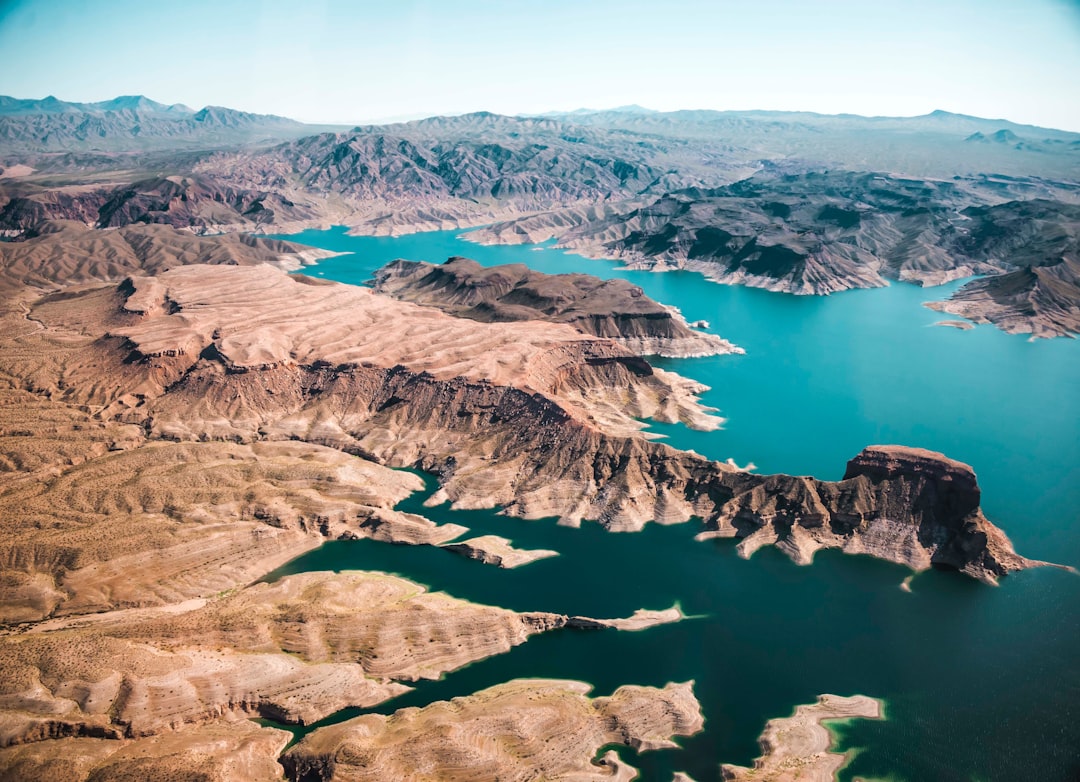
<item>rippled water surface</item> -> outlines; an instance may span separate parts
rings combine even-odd
[[[419,493],[401,507],[511,539],[522,548],[555,548],[562,555],[507,572],[441,550],[357,541],[331,542],[274,574],[330,569],[367,569],[391,571],[462,598],[514,608],[613,617],[678,603],[691,620],[638,632],[560,630],[430,683],[376,709],[383,712],[466,694],[514,677],[558,677],[589,681],[601,695],[624,683],[655,684],[693,679],[706,716],[706,732],[682,741],[682,750],[622,755],[648,779],[667,780],[673,770],[684,770],[700,782],[717,779],[719,762],[750,763],[764,722],[824,692],[871,695],[886,700],[888,719],[837,726],[843,748],[861,749],[841,777],[905,780],[1075,780],[1080,778],[1080,576],[1045,568],[1011,576],[995,589],[955,573],[931,571],[915,578],[911,595],[898,589],[907,569],[871,559],[823,551],[809,568],[796,566],[775,550],[765,548],[747,562],[736,557],[732,541],[695,542],[693,525],[649,526],[640,534],[612,534],[589,524],[578,530],[480,512],[422,508]],[[351,237],[335,228],[282,237],[349,254],[325,260],[304,273],[359,285],[395,257],[437,262],[462,254],[485,264],[520,263],[550,273],[574,271],[627,279],[747,350],[747,355],[652,362],[710,385],[703,399],[728,419],[723,430],[702,434],[677,425],[653,425],[673,445],[717,458],[756,463],[761,472],[786,472],[838,479],[848,459],[869,443],[899,443],[930,448],[971,464],[979,475],[985,512],[1027,557],[1080,565],[1080,344],[1073,340],[1029,341],[982,325],[968,332],[931,325],[942,317],[920,303],[946,297],[959,283],[927,290],[907,285],[821,297],[800,297],[710,283],[697,274],[635,272],[545,247],[482,247],[458,239],[458,232],[433,232],[398,238]]]

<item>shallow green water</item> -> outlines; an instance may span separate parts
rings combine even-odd
[[[671,770],[685,770],[700,782],[718,778],[718,762],[750,763],[763,723],[824,692],[865,694],[887,699],[889,719],[836,726],[845,747],[863,747],[841,778],[874,777],[909,780],[1072,780],[1080,778],[1080,577],[1057,570],[1035,570],[1011,576],[996,590],[950,572],[929,572],[913,580],[913,595],[897,589],[907,570],[871,559],[823,552],[811,567],[797,567],[771,548],[741,561],[730,541],[695,543],[693,525],[650,527],[638,534],[610,534],[590,525],[578,529],[444,508],[421,510],[428,517],[510,537],[519,546],[557,549],[562,556],[505,572],[438,549],[393,546],[369,541],[333,542],[295,561],[278,573],[325,569],[374,569],[394,572],[466,599],[512,607],[609,617],[677,603],[695,619],[638,633],[563,631],[541,636],[511,651],[429,683],[377,710],[382,712],[460,695],[516,677],[549,676],[586,680],[604,695],[623,683],[654,684],[692,679],[706,714],[706,732],[683,741],[683,750],[623,755],[649,779],[669,779]],[[919,305],[944,296],[958,284],[927,290],[905,285],[811,299],[709,283],[697,274],[631,272],[550,249],[476,246],[456,239],[456,231],[396,238],[349,237],[338,229],[295,234],[290,239],[352,254],[326,260],[306,273],[359,284],[393,257],[438,261],[458,253],[489,265],[519,261],[546,272],[580,271],[631,280],[663,303],[678,305],[690,320],[707,319],[714,331],[747,349],[747,355],[653,362],[711,385],[704,399],[729,420],[720,432],[700,433],[678,426],[655,425],[675,446],[776,471],[838,479],[847,460],[868,443],[895,442],[932,448],[972,464],[981,478],[984,510],[1027,556],[1080,565],[1080,345],[1071,340],[1030,342],[984,325],[968,332],[930,326],[942,316]],[[420,495],[407,499],[403,506],[420,511]]]

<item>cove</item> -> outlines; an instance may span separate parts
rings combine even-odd
[[[993,589],[954,573],[932,571],[915,578],[911,595],[897,589],[907,569],[870,559],[823,551],[810,567],[797,567],[772,548],[741,561],[730,541],[695,543],[693,523],[616,535],[587,524],[577,530],[478,511],[421,508],[418,494],[400,507],[512,539],[519,546],[557,549],[561,556],[505,572],[438,549],[393,546],[370,541],[333,541],[287,565],[282,572],[329,569],[367,569],[393,572],[466,599],[524,610],[547,610],[610,617],[679,603],[690,620],[637,633],[563,631],[535,638],[510,652],[475,664],[379,707],[379,713],[461,695],[513,678],[551,676],[589,681],[601,695],[624,683],[655,684],[693,679],[706,716],[705,733],[683,741],[683,750],[624,755],[648,779],[670,780],[670,770],[683,770],[700,781],[718,778],[719,762],[748,763],[757,753],[756,738],[767,721],[824,692],[871,695],[888,701],[888,719],[834,726],[844,748],[863,748],[840,777],[921,780],[1070,780],[1080,773],[1080,577],[1048,568],[1016,574]],[[627,279],[747,350],[747,355],[652,362],[708,384],[704,400],[728,419],[723,430],[707,433],[653,423],[673,446],[759,466],[759,470],[840,478],[847,459],[872,442],[928,447],[973,465],[980,479],[984,510],[1025,556],[1080,565],[1080,346],[1073,339],[1031,342],[984,325],[964,332],[931,325],[942,317],[920,303],[944,297],[960,283],[927,290],[905,284],[822,297],[800,297],[711,283],[693,272],[640,273],[544,247],[483,247],[457,239],[459,232],[435,232],[395,238],[349,236],[341,228],[280,237],[343,253],[303,272],[358,285],[394,257],[437,262],[461,254],[487,265],[518,262],[549,273],[573,271]]]

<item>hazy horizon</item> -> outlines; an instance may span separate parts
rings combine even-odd
[[[724,113],[776,113],[809,114],[832,117],[857,117],[865,119],[914,119],[927,116],[938,111],[993,122],[1000,122],[1049,130],[1080,133],[1069,129],[1019,122],[1009,117],[996,117],[969,115],[944,109],[936,109],[919,115],[872,115],[843,112],[830,113],[805,110],[772,109],[759,107],[728,109],[716,109],[690,106],[662,111],[638,104],[628,104],[617,106],[581,107],[538,112],[507,114],[483,108],[441,113],[419,113],[387,117],[377,117],[356,122],[319,120],[297,120],[313,126],[332,126],[353,127],[369,125],[401,124],[442,117],[459,117],[474,114],[493,114],[512,117],[529,117],[566,116],[572,118],[574,114],[616,112],[635,107],[646,113],[661,113],[709,111]],[[9,94],[5,97],[29,100],[42,100],[50,98],[73,104],[92,104],[106,102],[117,98],[142,97],[166,106],[182,104],[195,111],[216,106],[233,110],[238,107],[206,103],[187,104],[181,101],[158,100],[156,96],[143,94],[127,95],[115,95],[105,99],[92,101],[57,95],[25,96]],[[275,110],[257,113],[295,119]]]
[[[0,5],[0,93],[22,98],[56,97],[75,102],[95,102],[138,93],[160,102],[223,106],[321,124],[357,125],[486,111],[514,116],[639,104],[660,112],[684,109],[788,111],[897,117],[921,116],[936,110],[1079,132],[1080,4],[1074,0],[1034,0],[1022,7],[1001,0],[864,4],[839,0],[809,6],[792,0],[768,0],[748,8],[735,3],[677,0],[658,13],[642,0],[506,5],[487,0],[442,5],[416,0],[389,7],[356,6],[337,0],[318,0],[300,10],[276,0],[222,4],[193,0],[183,10],[119,0],[105,13],[86,0],[59,0],[48,5],[18,0]]]

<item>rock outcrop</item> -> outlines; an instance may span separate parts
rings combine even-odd
[[[508,539],[492,534],[451,543],[441,544],[443,548],[461,554],[466,557],[503,568],[515,568],[542,559],[558,555],[557,551],[540,549],[524,550],[513,547]]]
[[[706,524],[707,530],[698,537],[739,537],[738,553],[747,557],[763,545],[775,545],[797,562],[809,563],[817,549],[838,548],[848,553],[862,553],[904,564],[919,572],[933,565],[947,565],[990,584],[1009,572],[1047,563],[1031,561],[1017,555],[1003,532],[985,519],[979,506],[980,494],[972,468],[935,452],[899,446],[870,446],[849,462],[843,480],[833,483],[798,477],[776,475],[745,482]]]
[[[456,316],[486,322],[506,322],[537,320],[568,324],[584,334],[612,339],[636,354],[676,357],[704,356],[743,351],[717,336],[693,331],[679,314],[647,297],[640,288],[620,279],[604,280],[584,274],[550,275],[531,270],[522,264],[509,264],[486,268],[466,258],[454,257],[440,265],[402,260],[393,261],[375,273],[374,290],[401,300],[435,307]]]
[[[848,759],[846,754],[830,751],[833,743],[832,736],[823,723],[830,720],[846,720],[855,718],[872,719],[883,719],[882,705],[880,701],[860,695],[845,697],[833,695],[821,695],[814,704],[797,706],[792,717],[773,719],[768,722],[760,740],[763,755],[756,760],[753,769],[724,764],[721,768],[722,778],[730,782],[835,782],[837,773]]]
[[[675,746],[673,737],[692,735],[702,729],[703,719],[690,682],[661,688],[622,686],[609,697],[588,698],[589,685],[580,682],[549,680],[517,680],[447,702],[437,702],[420,709],[402,709],[389,716],[368,715],[312,732],[281,758],[289,774],[296,778],[328,781],[401,779],[424,780],[545,779],[631,779],[636,775],[611,752],[598,761],[593,760],[604,746],[617,743],[641,751]]]
[[[315,283],[265,267],[182,267],[160,274],[151,282],[133,278],[124,290],[88,292],[79,298],[80,324],[101,323],[54,367],[37,356],[12,371],[33,373],[41,390],[72,403],[93,405],[120,421],[145,422],[151,437],[175,439],[302,439],[401,466],[419,466],[438,473],[443,486],[429,502],[451,500],[456,508],[502,507],[525,518],[558,516],[571,525],[590,518],[614,530],[639,529],[646,521],[681,522],[697,515],[705,520],[705,536],[740,537],[742,554],[772,542],[801,563],[822,546],[875,555],[921,569],[942,562],[986,581],[1033,563],[1012,553],[1005,537],[976,510],[938,503],[932,461],[908,460],[911,472],[884,478],[857,473],[838,483],[784,475],[758,476],[648,441],[638,419],[650,417],[708,428],[717,424],[695,399],[700,386],[656,369],[611,341],[583,335],[565,325],[531,322],[483,324],[347,286]],[[75,303],[66,300],[63,309],[43,302],[32,316],[50,328],[62,328]],[[153,292],[139,299],[142,314],[117,322],[116,311],[148,284]],[[146,305],[155,296],[169,307]]]

